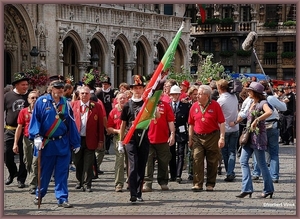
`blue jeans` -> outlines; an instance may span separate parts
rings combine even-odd
[[[235,175],[234,168],[235,168],[236,158],[236,147],[238,139],[239,133],[239,131],[235,131],[237,132],[226,132],[225,135],[225,146],[221,149],[222,155],[224,161],[225,169],[227,173],[227,176],[231,175]]]
[[[242,192],[253,192],[253,185],[252,181],[250,168],[249,163],[249,159],[253,152],[256,157],[258,166],[261,170],[263,178],[263,183],[264,187],[263,189],[263,193],[269,193],[274,191],[274,188],[272,179],[266,163],[265,156],[265,151],[261,150],[255,149],[250,148],[250,144],[246,144],[242,149],[240,160],[241,167],[242,171]]]
[[[279,134],[279,130],[276,128],[269,128],[271,129],[267,129],[268,144],[268,148],[266,152],[267,153],[269,154],[270,162],[270,166],[269,170],[271,175],[271,178],[274,180],[278,180],[279,178],[279,144],[278,140]],[[257,164],[255,156],[253,156],[253,164],[254,170],[253,168],[252,175],[255,176],[260,176],[261,172],[260,169]]]

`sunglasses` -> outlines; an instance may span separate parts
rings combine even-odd
[[[64,86],[54,86],[54,88],[59,89],[64,89]]]

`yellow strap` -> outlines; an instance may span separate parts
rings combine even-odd
[[[5,128],[11,130],[16,130],[17,128],[18,127],[14,127],[7,125],[6,124]]]

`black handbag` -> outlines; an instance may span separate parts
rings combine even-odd
[[[250,132],[249,128],[245,127],[242,132],[241,137],[240,135],[239,142],[240,146],[243,146],[247,144],[249,140],[250,136]]]

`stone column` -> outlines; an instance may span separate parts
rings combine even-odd
[[[89,64],[89,62],[78,62],[79,73],[79,77],[78,81],[81,81],[83,77],[87,70],[87,68]]]
[[[132,76],[132,71],[134,68],[136,64],[135,62],[131,62],[129,63],[125,63],[125,68],[127,72],[127,77],[126,75],[127,81],[130,85],[132,78],[131,78]]]

